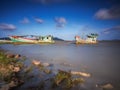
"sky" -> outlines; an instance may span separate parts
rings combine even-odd
[[[91,33],[95,33],[99,34],[98,40],[107,40],[120,39],[120,1],[118,0],[0,0],[0,37],[6,37],[12,35],[53,35],[54,37],[58,37],[65,40],[74,40],[75,35],[78,35],[83,38],[86,38],[86,34],[87,35]]]

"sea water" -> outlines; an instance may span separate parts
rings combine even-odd
[[[75,71],[79,71],[86,72],[91,74],[91,77],[86,79],[86,82],[84,87],[83,85],[84,90],[97,90],[96,85],[98,85],[107,83],[111,83],[114,87],[115,90],[120,90],[120,43],[118,42],[101,42],[97,44],[88,44],[76,45],[72,43],[68,43],[66,44],[61,42],[61,44],[47,44],[43,45],[37,44],[30,44],[18,45],[8,44],[0,45],[0,47],[8,51],[9,52],[20,54],[27,57],[28,59],[27,64],[29,65],[32,60],[39,60],[42,62],[46,62],[54,65],[53,71],[54,70],[58,70],[58,69]]]

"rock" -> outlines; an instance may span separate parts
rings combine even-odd
[[[15,72],[19,72],[20,71],[20,67],[16,66],[13,68],[14,73]]]
[[[21,57],[21,56],[22,55],[18,54],[16,55],[15,56],[16,60],[17,59]]]
[[[19,54],[16,55],[12,54],[7,54],[6,57],[9,58],[16,58],[17,59],[21,57],[21,55]]]
[[[101,88],[106,89],[113,89],[114,88],[109,82],[108,84],[102,85]]]
[[[9,86],[10,87],[15,87],[16,85],[14,81],[12,81],[8,84]]]
[[[47,74],[50,74],[51,72],[51,70],[47,69],[46,69],[43,71]]]
[[[6,84],[1,87],[0,90],[11,90],[9,89],[16,86],[16,85],[14,81],[12,81],[8,84]]]
[[[61,63],[61,65],[66,66],[73,66],[71,64],[65,63]]]
[[[9,90],[10,88],[8,84],[1,86],[0,90]]]
[[[16,56],[13,54],[7,54],[6,57],[9,58],[14,58]]]
[[[90,77],[91,75],[89,73],[81,72],[71,71],[71,74],[76,75],[78,75],[86,77]]]
[[[33,60],[32,63],[37,66],[41,64],[41,62],[37,60]]]
[[[42,63],[42,65],[46,67],[51,65],[48,63]]]
[[[15,65],[9,65],[9,69],[13,70],[14,66]]]

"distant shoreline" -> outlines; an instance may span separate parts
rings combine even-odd
[[[0,44],[75,44],[75,40],[70,40],[72,41],[68,40],[62,40],[64,41],[59,40],[55,40],[55,43],[45,43],[47,42],[39,43],[35,43],[21,42],[13,42],[9,40],[4,40],[6,41],[0,40]],[[104,42],[105,42],[112,43],[110,42],[120,43],[120,40],[98,40],[98,44]]]

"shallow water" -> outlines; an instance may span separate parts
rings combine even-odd
[[[87,80],[85,86],[83,85],[84,90],[101,90],[96,88],[96,84],[100,84],[109,83],[113,84],[114,88],[114,90],[120,90],[120,70],[119,72],[120,66],[120,43],[118,42],[100,42],[99,44],[93,45],[77,45],[77,46],[74,44],[60,44],[42,45],[36,45],[32,44],[28,45],[16,45],[8,44],[0,45],[0,47],[6,50],[8,50],[8,52],[11,52],[19,54],[26,56],[29,60],[27,62],[28,66],[33,59],[41,60],[39,61],[50,63],[54,65],[54,70],[62,69],[65,70],[70,70],[87,72],[91,74],[92,75],[91,77],[86,79]]]

